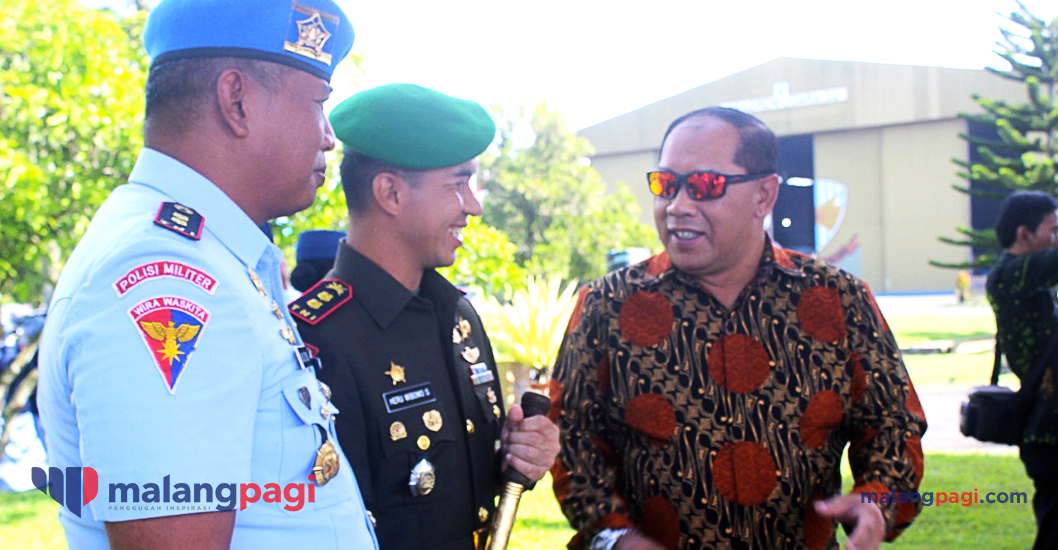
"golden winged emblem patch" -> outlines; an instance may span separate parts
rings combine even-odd
[[[184,353],[179,348],[178,343],[184,343],[194,340],[202,325],[182,324],[176,327],[174,322],[168,321],[168,327],[159,322],[147,321],[141,321],[140,325],[144,332],[152,339],[163,342],[162,348],[156,351],[170,363]]]

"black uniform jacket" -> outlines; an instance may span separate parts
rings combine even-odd
[[[495,498],[500,489],[498,442],[505,412],[499,378],[491,346],[478,317],[460,291],[432,269],[424,273],[418,294],[406,289],[378,265],[343,243],[331,273],[290,305],[302,337],[321,359],[317,377],[331,387],[333,403],[339,408],[336,425],[339,440],[353,468],[366,504],[377,521],[376,530],[381,550],[418,549],[470,550],[474,532],[489,526],[495,510]],[[428,494],[421,494],[428,484],[419,483],[417,496],[410,487],[417,464],[421,473],[432,470],[436,482]]]

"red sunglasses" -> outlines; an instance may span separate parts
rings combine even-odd
[[[775,172],[763,172],[751,174],[733,175],[724,174],[708,171],[702,171],[680,174],[663,169],[646,173],[651,193],[656,196],[670,200],[676,196],[682,183],[686,185],[688,194],[694,201],[700,201],[718,199],[724,196],[728,184],[732,184],[750,181],[765,177]]]

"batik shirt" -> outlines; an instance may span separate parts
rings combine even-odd
[[[1003,254],[990,273],[986,285],[988,297],[996,317],[997,339],[1011,369],[1020,378],[1024,378],[1042,354],[1058,325],[1054,312],[1054,286],[1058,284],[1058,247],[1040,253],[1025,255]],[[1058,362],[1058,354],[1054,354],[1044,372],[1022,443],[1058,444],[1058,398],[1055,391],[1055,369]]]
[[[730,309],[673,266],[665,254],[610,274],[582,290],[554,369],[551,416],[561,427],[563,446],[552,472],[555,493],[567,518],[578,532],[569,546],[584,547],[601,528],[635,527],[667,548],[836,548],[835,523],[816,514],[812,502],[841,493],[839,461],[847,444],[857,492],[877,493],[892,539],[910,524],[921,508],[909,493],[917,488],[924,472],[920,440],[926,421],[894,340],[863,281],[808,257],[778,249],[767,243],[756,279],[746,286]]]

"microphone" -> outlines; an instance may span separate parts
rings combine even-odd
[[[488,550],[506,550],[522,493],[526,487],[533,482],[513,467],[508,467],[504,474],[505,485],[492,529]],[[550,408],[550,399],[545,395],[532,391],[526,391],[522,397],[521,404],[525,418],[536,416],[545,415]]]

